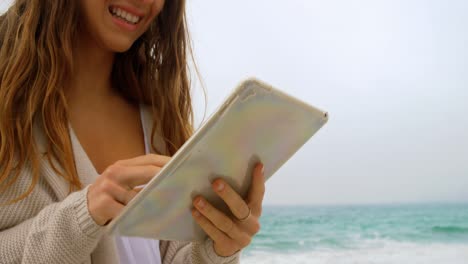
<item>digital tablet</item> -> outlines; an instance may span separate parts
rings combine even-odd
[[[191,241],[203,241],[207,236],[191,216],[192,200],[198,195],[202,195],[217,208],[230,215],[230,210],[211,188],[211,182],[217,178],[222,178],[245,198],[248,191],[254,166],[258,162],[263,162],[266,181],[305,143],[328,121],[328,114],[256,79],[248,79],[240,84],[228,97],[218,109],[175,154],[156,176],[131,200],[120,214],[108,224],[107,228],[113,235],[143,237],[164,240]]]

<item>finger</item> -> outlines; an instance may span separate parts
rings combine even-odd
[[[146,184],[157,174],[158,174],[161,169],[160,167],[150,165],[142,166],[124,166],[113,164],[106,169],[103,173],[103,176],[111,179],[116,181],[123,186],[129,188],[127,189],[132,189],[137,186]]]
[[[113,181],[109,180],[103,180],[100,184],[98,188],[100,188],[102,192],[104,192],[108,194],[112,197],[118,202],[124,205],[126,205],[136,196],[137,192],[133,190],[129,190],[121,186],[117,183]]]
[[[199,225],[214,242],[222,244],[227,245],[235,243],[233,239],[228,236],[223,232],[219,229],[215,227],[213,223],[212,223],[196,209],[192,209],[192,215],[194,219]]]
[[[225,214],[214,207],[202,197],[197,197],[194,201],[194,205],[198,210],[200,212],[216,227],[231,238],[238,242],[238,244],[243,245],[250,243],[250,239],[247,234],[240,230],[238,226],[227,216]]]
[[[117,165],[128,166],[136,166],[151,165],[159,167],[162,167],[171,160],[171,157],[166,156],[162,155],[152,154],[148,154],[146,155],[140,156],[133,158],[124,160],[120,160],[116,162]]]
[[[228,206],[233,214],[236,218],[241,219],[245,218],[249,213],[249,208],[247,204],[239,194],[229,186],[226,182],[221,179],[217,179],[213,182],[212,187],[215,191],[224,201]]]
[[[102,215],[106,217],[105,219],[94,219],[97,224],[102,226],[106,225],[122,211],[124,207],[122,204],[114,200],[114,198],[109,195],[103,195],[96,199],[99,199],[98,203],[106,205],[102,207]]]
[[[211,204],[201,197],[196,197],[193,202],[193,204],[198,210],[200,212],[207,218],[219,229],[231,237],[231,231],[232,233],[234,228],[236,228],[232,220],[223,213],[216,209]]]
[[[138,193],[145,188],[143,187],[136,187],[132,190],[135,191],[137,193]]]
[[[255,168],[253,174],[251,185],[248,193],[247,200],[253,214],[257,216],[261,216],[262,207],[262,203],[264,198],[265,190],[264,168],[263,164],[259,163]]]

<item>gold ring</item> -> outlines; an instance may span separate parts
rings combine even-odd
[[[248,207],[249,210],[247,216],[243,218],[240,219],[238,218],[239,223],[240,222],[245,222],[251,215],[251,209],[252,208]]]

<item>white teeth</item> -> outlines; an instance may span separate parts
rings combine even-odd
[[[131,14],[121,9],[116,7],[112,7],[110,10],[113,15],[125,20],[130,23],[135,24],[139,22],[141,18],[137,16]]]

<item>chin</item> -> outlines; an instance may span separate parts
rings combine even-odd
[[[116,53],[123,53],[127,51],[131,48],[131,44],[130,46],[128,45],[123,45],[119,46],[115,46],[110,49]]]
[[[128,41],[130,40],[124,41],[120,40],[118,41],[112,41],[107,45],[109,49],[110,50],[117,53],[122,53],[128,51],[132,46],[135,41]]]

